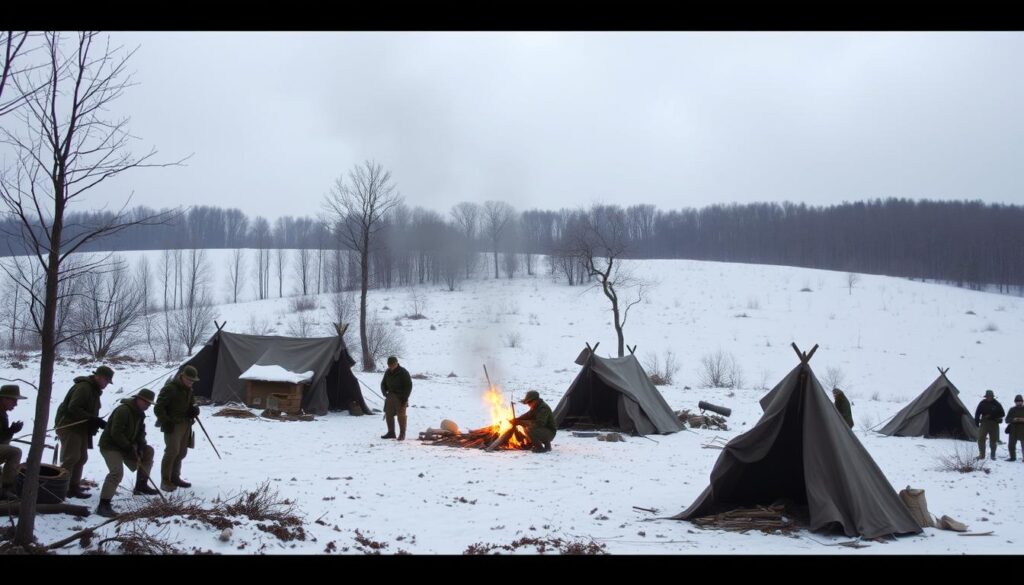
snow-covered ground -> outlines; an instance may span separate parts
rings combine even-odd
[[[179,544],[224,553],[322,553],[331,541],[339,552],[357,553],[355,533],[390,544],[383,552],[460,553],[474,543],[507,544],[523,536],[594,540],[613,553],[784,553],[817,554],[1020,553],[1024,542],[1024,511],[1018,499],[1024,464],[1005,462],[1005,444],[987,473],[960,474],[941,470],[939,458],[952,452],[954,441],[883,437],[866,430],[888,419],[932,382],[944,366],[971,411],[989,387],[1007,409],[1020,391],[1020,348],[1024,346],[1024,299],[867,274],[849,292],[845,273],[786,267],[668,260],[633,262],[637,274],[657,281],[647,300],[633,308],[626,326],[627,341],[641,358],[671,350],[681,363],[674,385],[659,387],[673,409],[695,409],[700,399],[732,408],[728,432],[697,430],[610,443],[559,432],[551,453],[501,452],[432,447],[415,440],[417,433],[448,418],[469,429],[489,424],[482,363],[510,399],[535,388],[553,408],[578,371],[573,361],[585,342],[601,342],[601,356],[616,350],[608,303],[598,290],[567,286],[544,276],[464,281],[455,293],[427,285],[422,320],[399,319],[411,311],[409,290],[371,291],[370,306],[400,329],[406,346],[400,361],[416,378],[409,408],[409,439],[403,443],[377,438],[386,430],[380,416],[327,415],[309,423],[211,417],[217,407],[203,407],[202,419],[224,459],[220,461],[200,432],[182,467],[195,495],[210,500],[269,482],[281,495],[295,501],[306,518],[307,541],[282,542],[266,532],[239,529],[226,543],[217,539],[218,531],[168,524],[163,537]],[[841,369],[856,423],[855,433],[897,490],[908,485],[925,489],[931,513],[950,516],[992,536],[966,538],[938,530],[858,549],[823,545],[850,539],[802,531],[795,537],[699,530],[687,522],[651,519],[680,512],[704,489],[719,450],[701,448],[714,437],[731,438],[754,425],[762,413],[756,401],[797,363],[791,341],[805,350],[821,345],[810,363],[821,381],[829,367]],[[228,330],[245,332],[252,314],[286,335],[291,315],[288,298],[218,306]],[[104,394],[102,414],[144,383],[157,390],[169,363],[119,365],[113,386]],[[743,387],[734,391],[700,387],[701,358],[720,349],[733,355],[744,373]],[[56,515],[37,518],[38,540],[49,544],[99,520]],[[90,372],[98,363],[62,362],[58,365],[50,420],[74,377]],[[35,360],[15,369],[9,357],[0,361],[0,377],[35,379]],[[84,476],[101,483],[106,471],[101,456],[93,449]],[[9,417],[31,423],[31,401],[24,401]],[[316,317],[323,335],[329,330],[325,295]],[[149,417],[149,436],[160,458],[164,446]],[[376,391],[380,375],[357,372],[357,378]],[[226,265],[228,251],[213,251],[214,266]],[[114,508],[127,508],[128,490],[114,498]],[[364,388],[370,406],[381,408],[381,398]],[[958,444],[972,454],[972,443]],[[122,483],[130,490],[132,473]]]

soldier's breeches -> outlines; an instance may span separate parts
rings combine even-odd
[[[79,489],[84,466],[88,459],[88,453],[89,435],[85,432],[69,429],[56,432],[61,443],[61,467],[70,472],[69,489]]]
[[[385,398],[384,411],[385,416],[390,417],[398,416],[400,420],[406,417],[407,406],[403,405],[402,400],[394,394],[390,394]]]
[[[1009,454],[1011,458],[1016,458],[1016,443],[1021,441],[1022,449],[1022,456],[1024,456],[1024,428],[1019,429],[1016,427],[1024,427],[1024,425],[1017,424],[1011,427],[1011,430],[1009,434],[1008,445]]]
[[[118,486],[123,478],[123,467],[127,466],[130,470],[139,472],[138,478],[143,482],[148,478],[153,464],[154,451],[151,446],[146,446],[142,455],[142,461],[125,457],[120,451],[100,449],[100,452],[108,468],[108,473],[104,480],[101,492],[101,499],[110,500],[115,494]]]
[[[536,445],[538,444],[549,443],[554,437],[556,434],[546,427],[528,427],[526,430],[531,443]]]
[[[176,423],[171,433],[164,433],[165,445],[165,451],[162,459],[161,470],[161,480],[165,483],[170,483],[175,479],[180,479],[182,460],[186,457],[191,435],[191,424]]]
[[[991,453],[995,453],[997,447],[998,439],[999,425],[997,422],[989,420],[983,420],[980,426],[978,438],[979,455],[985,456],[985,439],[988,437]]]

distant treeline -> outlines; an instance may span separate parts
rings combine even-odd
[[[624,219],[628,232],[630,258],[676,258],[785,265],[950,281],[962,286],[979,287],[993,284],[1003,290],[1024,286],[1024,207],[969,201],[916,201],[894,198],[826,206],[785,203],[713,205],[699,209],[661,210],[647,204],[611,208]],[[443,280],[441,263],[430,258],[445,252],[495,252],[524,255],[527,271],[533,273],[530,255],[545,254],[556,256],[583,209],[513,211],[511,221],[496,233],[489,230],[486,206],[462,202],[447,216],[426,209],[401,206],[390,216],[382,236],[384,255],[375,253],[377,282],[389,287],[398,281]],[[133,227],[104,238],[84,249],[96,251],[207,248],[304,249],[334,250],[340,247],[329,226],[316,217],[283,217],[271,222],[262,217],[249,218],[242,210],[199,205],[186,210],[170,224]],[[3,240],[2,255],[24,254],[18,222],[6,217],[0,223]],[[110,212],[69,213],[67,226],[70,231],[109,220]],[[395,263],[388,250],[410,258],[400,276],[391,275]],[[128,211],[134,218],[152,215],[156,210],[140,207]],[[502,262],[510,278],[521,262]]]

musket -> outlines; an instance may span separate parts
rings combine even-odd
[[[204,434],[210,443],[218,457],[218,459],[222,459],[212,440],[206,430],[198,416],[194,419],[200,426]]]
[[[16,439],[10,439],[14,442],[30,445],[33,444],[29,441],[26,441],[22,439],[14,438]],[[47,445],[44,441],[43,446],[44,448],[55,449],[55,447],[48,444]]]

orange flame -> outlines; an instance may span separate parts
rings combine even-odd
[[[494,432],[499,435],[510,429],[512,425],[509,420],[515,416],[511,401],[506,399],[501,391],[496,385],[492,385],[484,394],[484,401],[488,406],[490,411],[491,427]],[[521,448],[526,444],[517,437],[519,433],[515,433],[510,438],[507,444],[507,448]]]

